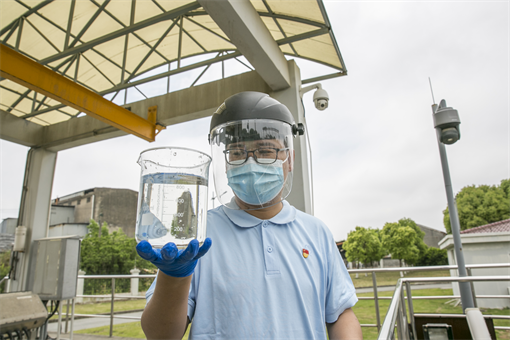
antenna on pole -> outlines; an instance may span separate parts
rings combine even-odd
[[[435,101],[433,91],[430,77],[427,79],[429,79],[429,83],[432,96],[433,102],[434,106],[435,105]]]

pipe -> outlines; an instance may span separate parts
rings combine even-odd
[[[468,324],[472,336],[474,340],[492,340],[489,332],[484,318],[482,314],[478,308],[465,308],[465,312]]]

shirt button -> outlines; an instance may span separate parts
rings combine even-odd
[[[268,245],[267,250],[270,254],[273,250],[274,249],[270,246],[269,247]]]
[[[267,228],[268,224],[265,220],[262,225],[263,225],[264,228]]]

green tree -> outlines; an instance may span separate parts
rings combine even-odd
[[[346,256],[347,260],[353,262],[357,261],[367,265],[379,260],[384,256],[384,254],[381,243],[376,230],[369,228],[365,228],[357,226],[354,231],[349,232],[347,240],[343,244],[343,248],[346,252]]]
[[[133,238],[128,238],[121,229],[110,233],[106,221],[101,227],[101,236],[99,236],[99,224],[92,219],[88,227],[89,232],[82,241],[81,246],[81,251],[80,268],[88,275],[113,275],[118,274],[129,275],[131,270],[136,266],[142,273],[156,273],[156,267],[151,263],[139,257],[136,252],[136,240]],[[101,294],[111,292],[111,280],[90,279],[85,281],[85,294]],[[129,291],[130,283],[130,279],[123,279],[121,280],[116,280],[116,291],[120,292]],[[147,288],[149,283],[141,281],[141,289]]]
[[[477,187],[475,185],[463,187],[456,196],[456,204],[458,212],[460,227],[461,230],[465,230],[510,218],[510,179],[503,179],[500,185],[496,186],[481,185]],[[448,233],[451,233],[450,216],[448,207],[443,211],[444,217],[444,225]]]
[[[420,229],[420,228],[412,219],[408,218],[403,218],[398,221],[399,225],[403,226],[407,226],[413,229],[416,233],[414,241],[415,246],[418,248],[419,252],[419,256],[421,256],[427,251],[428,247],[424,242],[423,240],[425,235],[425,232]],[[413,263],[405,261],[410,264],[414,264]]]
[[[448,265],[447,249],[440,249],[432,247],[429,247],[425,253],[419,259],[416,263],[417,266],[429,266]]]
[[[412,227],[399,224],[400,223],[386,223],[383,228],[381,234],[383,247],[391,254],[392,258],[400,260],[400,264],[402,267],[402,260],[405,260],[407,264],[413,264],[418,260],[420,252],[419,248],[415,243],[417,233]]]
[[[0,280],[7,276],[9,274],[10,268],[10,259],[11,251],[7,251],[7,252],[0,253]],[[0,286],[0,293],[4,293],[6,288],[7,280],[4,280]]]

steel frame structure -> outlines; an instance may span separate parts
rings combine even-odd
[[[21,53],[20,42],[24,31],[29,27],[37,32],[54,50],[54,54],[37,62],[102,96],[113,94],[112,100],[125,89],[124,104],[126,104],[127,90],[135,89],[147,99],[147,95],[137,86],[166,77],[169,83],[172,76],[192,70],[203,68],[202,72],[196,77],[191,86],[196,84],[211,65],[222,62],[222,71],[226,60],[235,60],[251,70],[253,69],[249,63],[240,59],[242,55],[232,43],[232,48],[208,50],[195,39],[194,33],[185,29],[185,23],[191,23],[231,44],[227,37],[214,31],[200,23],[197,18],[207,15],[198,2],[193,2],[167,12],[157,0],[151,1],[161,10],[161,14],[135,23],[136,1],[132,1],[130,22],[128,26],[106,8],[111,0],[106,0],[102,3],[95,0],[90,0],[98,9],[78,33],[71,33],[76,0],[71,0],[68,16],[68,26],[66,30],[40,12],[54,0],[46,0],[31,8],[20,0],[15,0],[28,10],[0,30],[1,43]],[[268,12],[257,12],[262,17],[271,18],[278,28],[283,38],[276,41],[279,46],[288,44],[293,53],[283,53],[290,56],[310,59],[296,52],[295,43],[329,33],[341,64],[344,64],[323,5],[321,0],[318,3],[324,19],[324,23],[275,13],[267,0],[262,1]],[[6,112],[13,113],[24,99],[32,100],[31,112],[16,116],[22,119],[38,117],[45,113],[56,110],[72,119],[82,114],[79,110],[72,113],[64,109],[67,105],[50,103],[47,96],[37,96],[37,93],[29,89],[23,92],[18,92],[4,85],[0,82],[0,88],[18,95],[18,99],[7,107],[2,107]],[[103,12],[123,28],[89,41],[82,41],[84,35]],[[111,85],[108,89],[98,91],[78,79],[79,62],[87,62]],[[129,40],[134,37],[147,47],[148,51],[132,71],[126,70],[126,62]],[[107,57],[96,46],[122,37],[125,39],[122,63]],[[179,41],[179,49],[176,58],[168,58],[156,49],[166,36],[178,29]],[[57,46],[50,37],[43,34],[32,21],[31,15],[34,15],[65,35],[63,46]],[[139,35],[136,31],[166,21],[170,24],[163,35],[154,43],[147,41]],[[117,82],[106,75],[85,53],[91,51],[121,72],[121,81]],[[279,23],[283,20],[307,25],[315,29],[304,33],[289,36]],[[202,51],[182,59],[182,43],[183,35],[190,38]],[[311,60],[337,69],[339,71],[327,75],[302,81],[303,84],[345,75],[347,71],[318,60]],[[142,69],[142,65],[154,54],[161,58],[163,62],[148,69]],[[149,76],[144,75],[167,64],[167,71]],[[8,41],[16,33],[15,45],[9,45]],[[189,61],[195,59],[199,60],[185,65],[184,61]]]

